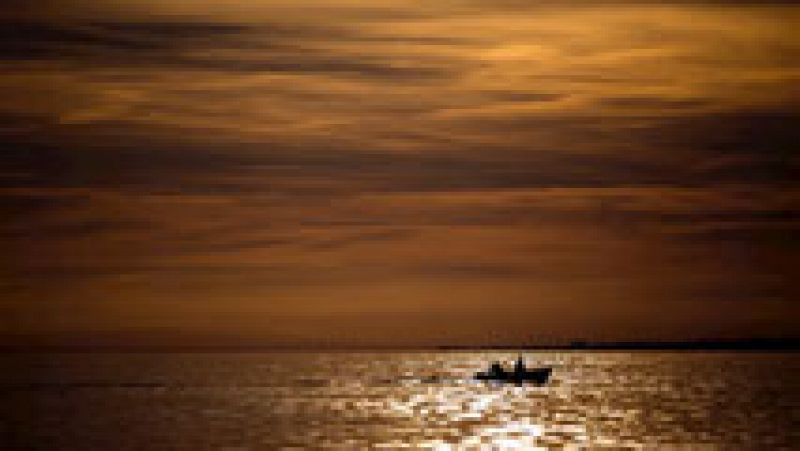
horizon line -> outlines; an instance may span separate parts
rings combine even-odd
[[[369,345],[347,344],[242,344],[238,345],[222,344],[217,345],[201,344],[196,345],[186,344],[176,345],[154,344],[150,345],[134,344],[34,344],[0,345],[0,353],[37,353],[60,352],[68,353],[141,352],[242,352],[312,352],[325,351],[329,352],[368,351],[435,351],[439,352],[454,351],[501,351],[505,350],[512,351],[615,351],[657,350],[670,351],[800,351],[800,337],[795,338],[776,338],[676,340],[578,341],[556,344],[514,344],[510,343],[490,344],[451,344],[403,345],[375,344]]]

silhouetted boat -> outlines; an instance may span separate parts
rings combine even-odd
[[[496,362],[491,365],[488,371],[484,372],[479,372],[475,374],[475,379],[479,380],[521,384],[525,382],[539,384],[543,384],[547,382],[552,371],[551,367],[544,367],[532,369],[527,369],[524,364],[520,355],[513,371],[506,371],[500,364]]]

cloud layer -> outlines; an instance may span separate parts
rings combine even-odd
[[[486,328],[505,324],[509,341],[529,340],[531,328],[553,339],[790,335],[797,291],[788,278],[796,251],[797,213],[798,32],[789,26],[800,13],[790,2],[449,2],[437,5],[341,0],[334,2],[143,2],[32,2],[0,13],[0,80],[3,156],[0,160],[0,230],[2,310],[12,321],[5,334],[41,339],[72,334],[131,334],[166,329],[268,342],[281,335],[305,342],[429,343],[482,341]],[[444,315],[453,319],[447,329],[408,338],[391,318],[424,323]],[[386,325],[357,340],[346,332],[364,321]]]

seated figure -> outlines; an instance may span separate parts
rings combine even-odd
[[[505,374],[505,371],[502,366],[497,362],[493,362],[495,363],[492,363],[489,369],[489,374],[493,376],[501,376]]]
[[[526,372],[526,367],[522,359],[522,356],[520,355],[517,360],[514,367],[514,372],[517,374],[522,374]]]

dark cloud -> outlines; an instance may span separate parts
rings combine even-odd
[[[566,1],[558,0],[499,0],[492,3],[492,7],[500,9],[527,9],[545,7],[579,7],[636,6],[690,5],[703,6],[749,6],[786,5],[793,6],[797,4],[795,0],[767,0],[763,1],[753,0],[638,0],[570,0]],[[462,3],[485,7],[485,3],[479,0],[466,0]]]
[[[620,97],[611,97],[600,99],[599,103],[604,106],[635,109],[640,108],[665,110],[674,109],[678,109],[695,108],[709,105],[710,101],[706,99],[672,99],[648,96],[624,96]]]
[[[71,25],[30,22],[31,23],[6,23],[0,30],[0,55],[9,60],[50,59],[64,59],[84,57],[96,57],[99,63],[103,57],[117,57],[144,52],[179,50],[194,45],[203,44],[207,46],[226,38],[239,35],[249,30],[244,26],[210,23],[131,23],[75,24]],[[110,65],[120,63],[109,59],[106,63]]]
[[[709,212],[705,211],[670,213],[655,211],[646,212],[659,222],[676,224],[675,223],[718,222],[763,223],[775,222],[780,223],[791,223],[800,219],[800,214],[797,210],[791,209],[779,209],[757,210],[752,210],[744,211],[740,210],[718,211]],[[796,201],[800,202],[800,198]]]
[[[151,230],[153,226],[151,222],[106,218],[96,218],[92,219],[45,224],[25,223],[15,227],[5,228],[0,229],[0,236],[5,239],[26,239],[43,240],[78,239],[90,237],[98,237],[107,232]]]
[[[5,24],[0,30],[0,58],[10,61],[46,61],[79,64],[89,67],[149,67],[162,70],[174,69],[231,72],[316,73],[338,75],[351,75],[380,78],[399,78],[414,79],[447,77],[452,71],[444,65],[424,65],[404,66],[376,55],[349,55],[317,48],[311,43],[318,41],[403,41],[389,36],[361,36],[345,29],[276,24],[255,26],[234,24],[175,22],[121,22],[76,24],[68,25],[30,22]],[[440,39],[411,36],[408,43],[441,43]],[[236,58],[213,53],[224,50],[236,50]]]
[[[685,290],[683,295],[697,302],[745,302],[779,300],[789,299],[789,287],[786,282],[772,278],[773,280],[761,278],[748,278],[747,280],[729,284],[710,287],[709,286],[693,287]]]
[[[469,203],[459,206],[421,208],[409,222],[418,224],[455,226],[517,226],[533,228],[550,224],[560,224],[572,226],[589,223],[604,227],[611,227],[627,233],[658,235],[701,241],[706,237],[714,241],[721,241],[729,232],[731,237],[741,234],[741,243],[768,241],[770,236],[778,236],[796,228],[797,216],[795,210],[786,210],[787,206],[778,204],[771,208],[755,211],[744,211],[739,208],[725,207],[709,203],[685,206],[685,211],[670,212],[664,210],[664,204],[655,199],[646,199],[643,205],[627,206],[623,203],[614,207],[614,195],[607,198],[599,197],[594,200],[583,199],[579,207],[568,204],[549,203],[533,200],[522,200],[501,205],[483,205],[479,207]],[[731,198],[722,197],[719,202],[731,202]],[[403,220],[392,216],[394,222]],[[714,207],[718,211],[706,211]],[[747,240],[748,232],[753,239]]]
[[[800,132],[795,125],[800,118],[795,107],[791,105],[786,107],[764,110],[737,111],[690,117],[671,118],[651,127],[633,132],[633,136],[640,139],[643,145],[658,149],[666,149],[687,159],[683,177],[700,182],[707,181],[742,182],[785,182],[796,180],[798,162],[794,152],[800,140]]]
[[[797,134],[789,116],[730,115],[721,118],[707,117],[670,121],[639,133],[638,137],[649,158],[635,158],[619,153],[584,153],[539,149],[528,152],[516,149],[466,150],[458,154],[436,152],[410,155],[387,152],[372,152],[343,148],[295,148],[278,145],[243,145],[170,143],[142,143],[130,140],[94,146],[9,144],[0,163],[0,185],[9,188],[51,188],[102,187],[139,193],[234,194],[280,193],[326,197],[357,192],[398,192],[561,187],[599,187],[661,185],[698,186],[720,183],[776,183],[792,181],[796,168],[790,153]],[[303,180],[315,180],[323,185],[297,183]]]
[[[394,192],[546,187],[559,186],[612,186],[657,183],[669,180],[670,175],[661,173],[656,165],[613,156],[571,155],[554,152],[528,157],[522,160],[479,153],[471,155],[407,155],[388,153],[304,149],[301,153],[290,148],[272,147],[267,152],[248,148],[231,149],[221,146],[217,149],[154,147],[105,146],[94,148],[82,148],[20,145],[7,149],[0,171],[18,176],[1,178],[2,186],[35,188],[102,187],[142,193],[172,193],[190,194],[280,192],[299,194],[334,195],[351,191]],[[328,181],[323,190],[283,181],[292,180],[301,181],[305,179]],[[256,182],[247,175],[260,176]],[[229,173],[233,178],[219,177]]]
[[[159,65],[166,66],[172,65],[186,69],[214,70],[230,72],[269,72],[339,74],[349,74],[374,78],[415,80],[429,78],[443,78],[450,75],[450,71],[440,67],[406,67],[377,60],[373,61],[366,57],[364,61],[359,61],[354,58],[345,59],[334,55],[328,56],[320,52],[316,54],[275,56],[272,61],[264,60],[220,59],[216,58],[202,59],[198,58],[159,63]]]
[[[743,246],[747,247],[768,246],[783,250],[796,249],[800,244],[800,226],[796,221],[792,223],[767,226],[760,224],[737,226],[739,227],[705,227],[683,233],[677,235],[680,239],[698,243],[712,243]]]
[[[15,192],[11,193],[0,192],[0,215],[6,218],[10,221],[14,221],[16,218],[25,217],[42,211],[67,210],[85,205],[88,201],[87,196],[83,195],[70,194],[64,195],[56,192],[34,193]]]
[[[770,109],[730,111],[711,114],[668,118],[652,127],[644,130],[642,134],[649,144],[673,148],[681,147],[706,151],[714,151],[725,154],[743,154],[782,159],[788,158],[800,140],[800,132],[795,125],[800,119],[800,114],[796,105],[791,104]]]
[[[415,233],[413,230],[401,229],[390,229],[350,234],[330,239],[316,240],[308,242],[305,247],[316,250],[330,250],[342,248],[353,245],[365,243],[398,241],[413,237]]]
[[[161,289],[182,288],[187,290],[200,289],[221,289],[245,285],[251,287],[270,287],[289,286],[305,283],[328,283],[330,278],[317,271],[317,277],[309,277],[307,269],[294,266],[258,265],[191,265],[139,264],[132,262],[127,264],[109,263],[101,265],[73,264],[55,264],[20,267],[13,270],[5,281],[9,282],[8,287],[18,292],[52,290],[56,290],[83,284],[92,284],[101,281],[110,281],[120,288],[138,284],[144,281]],[[5,280],[0,277],[0,285]]]
[[[535,278],[539,273],[535,269],[525,268],[515,265],[492,263],[471,263],[464,262],[458,263],[422,264],[416,267],[407,269],[413,272],[429,277],[442,277],[471,279],[475,278],[484,279],[508,279]]]
[[[566,94],[558,93],[519,92],[521,91],[499,91],[491,92],[492,91],[486,93],[494,100],[505,102],[552,102],[564,99],[570,96]]]

